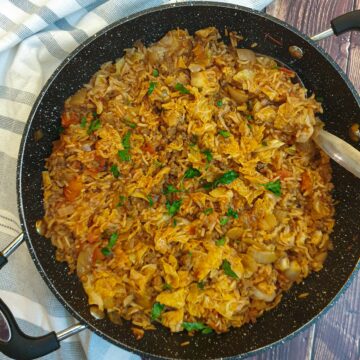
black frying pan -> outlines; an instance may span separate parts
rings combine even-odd
[[[196,335],[190,338],[185,332],[172,334],[165,328],[160,326],[156,331],[148,331],[140,342],[134,339],[129,322],[116,326],[107,319],[95,320],[90,314],[86,296],[76,275],[69,275],[66,264],[55,261],[53,245],[36,232],[35,221],[43,217],[42,188],[41,172],[44,166],[44,159],[50,155],[53,141],[58,138],[61,112],[65,100],[90,79],[102,63],[121,57],[125,48],[129,48],[139,39],[146,44],[159,40],[166,32],[176,27],[188,29],[190,33],[203,27],[216,26],[222,33],[225,27],[239,32],[245,39],[239,46],[248,47],[256,41],[258,52],[269,55],[292,67],[300,76],[310,93],[314,91],[324,99],[324,114],[322,118],[328,131],[347,141],[349,127],[360,120],[360,99],[353,86],[333,60],[315,43],[292,27],[268,15],[234,5],[202,2],[203,3],[169,5],[145,11],[122,20],[102,30],[73,52],[52,75],[37,100],[31,113],[23,136],[18,163],[17,183],[20,218],[29,250],[38,270],[51,290],[68,311],[78,320],[81,324],[59,334],[52,333],[40,338],[29,338],[20,332],[7,306],[0,299],[0,350],[9,356],[19,359],[28,359],[44,355],[58,348],[61,339],[86,327],[116,345],[146,357],[193,359],[227,358],[242,355],[249,355],[298,332],[322,313],[344,291],[356,271],[360,253],[359,239],[360,213],[358,206],[360,202],[359,180],[333,162],[334,197],[336,201],[336,224],[332,237],[334,248],[329,254],[323,270],[308,277],[303,284],[296,285],[284,296],[280,305],[260,318],[253,326],[249,324],[224,334]],[[336,34],[360,27],[360,11],[336,19],[332,24]],[[6,264],[6,257],[22,242],[22,235],[3,251],[0,264]],[[292,44],[300,47],[305,55],[300,59],[294,59],[287,50]],[[34,139],[34,133],[40,128],[45,135],[38,143]],[[299,300],[298,295],[307,291],[310,296]],[[190,345],[182,347],[181,343],[190,339]]]

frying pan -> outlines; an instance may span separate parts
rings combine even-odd
[[[22,333],[7,306],[0,300],[0,352],[17,359],[30,359],[44,355],[58,348],[61,340],[86,328],[91,330],[112,343],[147,358],[206,359],[253,355],[257,351],[296,334],[326,310],[348,286],[358,267],[360,248],[359,244],[360,214],[358,207],[360,200],[360,180],[332,162],[334,190],[333,195],[336,202],[336,223],[332,238],[334,250],[330,252],[322,271],[312,274],[301,284],[293,286],[276,308],[266,313],[254,324],[249,324],[224,334],[196,335],[190,338],[185,332],[172,334],[160,325],[156,331],[146,331],[142,340],[137,341],[131,331],[131,324],[125,321],[122,325],[115,325],[107,319],[95,320],[90,314],[86,296],[76,275],[69,275],[67,265],[56,261],[54,248],[49,241],[36,232],[35,221],[43,217],[42,187],[41,172],[44,167],[44,160],[51,154],[52,142],[59,137],[60,116],[65,99],[74,93],[87,82],[103,63],[121,57],[125,48],[130,48],[137,39],[149,44],[160,39],[166,32],[177,27],[188,29],[190,33],[204,27],[215,26],[223,33],[225,28],[239,32],[246,39],[239,45],[246,48],[257,42],[257,52],[269,55],[288,65],[299,74],[309,92],[323,97],[324,114],[322,118],[328,131],[349,142],[349,127],[360,120],[360,99],[353,86],[335,62],[312,40],[289,25],[268,15],[230,4],[207,2],[163,6],[147,10],[119,21],[96,34],[77,49],[61,64],[46,84],[38,98],[29,117],[20,148],[17,173],[18,206],[24,235],[20,235],[1,253],[0,266],[4,265],[12,252],[25,239],[34,262],[47,285],[62,304],[80,323],[58,334],[52,333],[39,338],[32,338]],[[338,34],[355,28],[360,29],[360,11],[355,11],[332,21],[332,30],[325,31],[320,38],[332,32]],[[301,59],[292,58],[287,48],[293,45],[300,47],[304,53]],[[34,133],[41,129],[45,136],[39,141],[34,141]],[[305,292],[309,293],[308,297],[299,300],[298,295]],[[190,341],[189,346],[179,346],[185,341]]]

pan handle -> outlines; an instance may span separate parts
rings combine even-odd
[[[53,332],[39,337],[31,337],[22,332],[17,323],[11,311],[0,297],[0,352],[11,358],[19,360],[28,360],[37,358],[48,354],[58,349],[61,341],[86,329],[86,325],[78,324],[74,325],[58,333]],[[8,261],[7,257],[15,251],[24,240],[24,234],[20,233],[0,254],[0,270]]]
[[[334,35],[338,36],[346,32],[353,30],[360,31],[360,10],[355,10],[344,14],[337,17],[331,21],[331,28],[328,29],[318,34],[311,37],[311,39],[315,41],[319,41],[328,37]]]

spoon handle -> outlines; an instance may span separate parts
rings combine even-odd
[[[360,152],[355,148],[343,140],[336,136],[324,130],[320,130],[314,138],[314,140],[321,149],[326,153],[335,161],[343,167],[349,171],[357,177],[360,178]]]

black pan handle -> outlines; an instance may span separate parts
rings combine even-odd
[[[331,28],[328,29],[318,34],[311,37],[311,39],[315,41],[319,41],[333,35],[337,36],[349,31],[355,30],[356,31],[360,31],[360,10],[356,10],[346,13],[335,18],[331,21]]]
[[[331,21],[331,26],[335,35],[337,36],[349,31],[353,30],[360,31],[360,10],[357,10],[344,14],[337,17]]]
[[[11,358],[18,360],[31,360],[48,354],[58,349],[61,341],[85,329],[86,325],[77,324],[66,329],[59,333],[51,332],[45,335],[38,337],[31,337],[22,332],[17,323],[12,313],[2,299],[0,297],[0,352]],[[8,261],[7,257],[17,249],[24,239],[24,235],[20,233],[0,254],[0,270]]]
[[[0,351],[11,358],[21,360],[34,359],[45,355],[56,350],[60,347],[60,343],[55,332],[52,332],[43,336],[37,337],[32,337],[27,335],[22,332],[10,310],[0,298]]]

